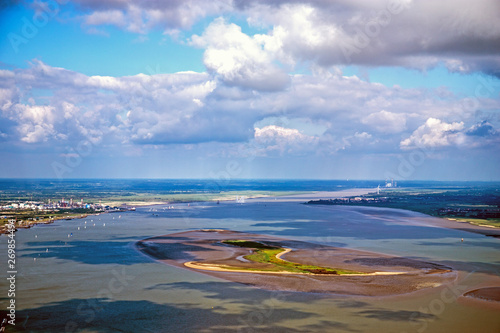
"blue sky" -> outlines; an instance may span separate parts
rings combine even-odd
[[[500,24],[494,15],[500,8],[495,0],[480,0],[472,5],[466,0],[440,2],[407,0],[340,2],[336,3],[256,0],[242,4],[228,0],[212,3],[193,0],[167,3],[155,0],[148,3],[80,0],[69,3],[43,0],[4,7],[0,15],[0,151],[8,162],[0,166],[1,177],[77,178],[81,177],[208,178],[227,172],[228,166],[241,166],[229,176],[237,178],[420,179],[445,180],[499,180],[500,117]]]
[[[200,34],[216,17],[211,16],[201,20],[182,33],[184,38],[177,38],[162,34],[162,31],[152,31],[145,35],[132,34],[110,25],[103,25],[103,35],[87,34],[78,20],[63,20],[58,15],[51,18],[41,27],[37,28],[38,32],[34,38],[27,38],[28,43],[19,44],[17,53],[8,38],[3,38],[0,49],[3,63],[21,68],[27,68],[31,60],[36,58],[51,66],[61,67],[89,75],[129,76],[139,74],[175,73],[181,71],[204,71],[203,60],[203,50],[186,45],[185,41],[191,34]],[[398,85],[404,88],[431,88],[446,87],[455,93],[473,96],[478,77],[486,75],[481,73],[469,73],[465,75],[458,73],[450,73],[442,64],[424,71],[394,67],[346,66],[342,68],[345,75],[356,75],[363,79],[381,83],[389,86]],[[10,8],[3,15],[4,20],[1,24],[2,31],[16,33],[21,36],[25,17],[32,23],[35,10],[19,6]],[[245,20],[237,17],[231,21],[239,25],[246,34],[252,35],[266,32],[266,29],[250,27]],[[73,10],[66,12],[68,17],[78,16],[78,11]],[[295,71],[310,73],[306,66]],[[496,87],[496,92],[500,92],[500,87]],[[121,61],[116,61],[118,54]],[[142,37],[148,40],[140,41]]]
[[[162,74],[188,70],[199,71],[204,71],[202,60],[203,51],[189,47],[182,43],[172,41],[171,36],[163,36],[160,30],[147,34],[148,41],[139,42],[140,35],[128,33],[113,26],[106,26],[104,30],[109,36],[86,33],[81,27],[79,22],[75,20],[68,21],[62,20],[57,15],[38,29],[38,33],[32,38],[27,38],[27,43],[19,44],[17,53],[8,38],[2,38],[1,50],[2,62],[21,68],[27,68],[31,60],[36,58],[51,66],[60,67],[80,72],[89,75],[125,76],[143,73],[149,74],[149,68],[157,70],[158,64]],[[22,30],[25,23],[22,18],[28,18],[31,23],[34,11],[28,8],[16,7],[7,11],[4,15],[6,19],[2,24],[2,32],[12,32],[22,36]],[[71,11],[71,16],[78,15]],[[119,55],[121,61],[116,61]]]

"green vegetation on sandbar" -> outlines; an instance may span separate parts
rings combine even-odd
[[[226,267],[229,269],[243,269],[255,271],[255,270],[266,271],[285,271],[295,273],[324,274],[340,275],[347,274],[363,274],[359,272],[335,268],[330,268],[318,266],[301,264],[288,261],[277,258],[277,255],[285,251],[285,249],[280,247],[268,245],[258,242],[243,240],[226,240],[221,242],[230,245],[253,249],[253,253],[244,257],[246,259],[253,262],[270,264],[273,265],[266,269],[243,268],[239,267]]]

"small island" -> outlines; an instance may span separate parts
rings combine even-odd
[[[206,229],[178,233],[150,238],[137,242],[136,246],[139,251],[164,263],[231,281],[254,286],[262,289],[346,295],[371,296],[388,296],[408,293],[427,288],[440,286],[454,280],[457,274],[448,266],[407,258],[397,257],[376,253],[335,247],[268,236],[217,229]]]
[[[220,243],[251,250],[251,253],[245,256],[239,256],[238,259],[243,262],[251,262],[254,266],[259,263],[267,265],[259,268],[253,267],[248,267],[225,265],[217,265],[208,263],[194,262],[186,262],[184,266],[205,270],[226,271],[236,271],[254,273],[307,274],[337,275],[344,274],[366,274],[359,272],[341,269],[302,264],[281,259],[281,256],[291,251],[291,249],[270,245],[255,241],[243,240],[224,240]]]

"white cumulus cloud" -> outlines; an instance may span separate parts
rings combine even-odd
[[[291,128],[286,128],[274,125],[270,125],[262,128],[255,128],[254,136],[256,145],[261,148],[262,151],[267,152],[276,151],[282,153],[297,153],[306,150],[312,151],[318,143],[318,137],[302,134],[299,130]]]
[[[209,70],[218,74],[226,83],[257,90],[279,90],[289,83],[289,78],[288,74],[274,64],[274,55],[265,49],[263,43],[257,36],[251,37],[243,33],[240,27],[232,23],[226,23],[223,18],[219,18],[210,24],[201,36],[195,35],[191,36],[191,44],[196,46],[205,48],[204,59],[204,64]]]
[[[435,118],[429,118],[427,121],[413,132],[410,137],[401,141],[400,145],[402,149],[423,148],[433,148],[444,147],[452,145],[459,145],[465,142],[465,136],[463,132],[464,126],[464,122],[459,122],[447,123]]]
[[[427,69],[443,63],[450,71],[467,72],[479,71],[499,76],[500,61],[497,56],[500,51],[500,2],[496,0],[421,0],[323,1],[303,0],[222,0],[214,1],[192,0],[151,1],[119,0],[74,0],[77,15],[87,30],[106,34],[98,28],[110,24],[134,33],[147,34],[155,30],[175,36],[181,35],[199,21],[214,16],[237,16],[246,19],[251,26],[268,29],[268,33],[254,36],[247,36],[285,65],[300,62],[326,67],[345,64],[377,66],[384,65]],[[219,68],[220,64],[214,63],[212,58],[230,51],[225,47],[207,53],[207,63]],[[227,33],[233,33],[220,30],[222,43],[227,42]],[[248,76],[254,71],[250,68],[248,73],[239,72]],[[257,61],[255,71],[263,65]],[[246,39],[240,32],[239,38]]]
[[[374,128],[378,131],[384,133],[398,133],[404,131],[406,128],[406,115],[383,110],[378,112],[369,114],[367,117],[362,120],[362,123],[370,126]]]

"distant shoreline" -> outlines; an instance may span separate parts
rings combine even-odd
[[[351,196],[357,196],[370,193],[375,192],[376,188],[354,188],[352,189],[343,189],[336,191],[297,191],[293,194],[284,194],[280,195],[266,194],[260,194],[248,196],[241,195],[239,198],[243,198],[244,201],[257,202],[298,202],[302,203],[308,200],[322,198],[341,198]],[[218,202],[229,202],[236,201],[236,196],[228,196],[224,197],[220,196],[204,200],[178,201],[126,201],[108,201],[103,199],[102,203],[111,206],[124,206],[147,207],[153,207],[161,205],[174,205],[196,203],[202,203],[206,202],[211,203]]]
[[[48,225],[54,223],[55,221],[68,220],[81,219],[86,218],[89,216],[99,216],[100,214],[104,214],[120,212],[127,211],[125,210],[106,210],[104,211],[99,211],[95,213],[91,213],[79,214],[67,216],[56,216],[50,219],[46,220],[37,220],[23,221],[24,223],[20,225],[16,225],[14,231],[18,231],[18,229],[29,229],[37,225],[41,224]],[[6,225],[2,225],[0,228],[0,235],[5,234],[10,232]]]
[[[275,195],[267,194],[257,194],[252,196],[244,197],[244,200],[259,201],[270,201],[290,202],[288,201],[302,202],[305,200],[315,198],[335,198],[349,196],[354,194],[355,195],[360,195],[367,192],[368,189],[344,189],[344,190],[324,192],[326,191],[313,191],[301,192],[297,191],[296,194]],[[222,196],[200,201],[195,200],[191,201],[121,201],[117,201],[102,199],[102,204],[114,207],[153,207],[161,205],[169,205],[203,202],[226,202],[235,201],[236,198],[232,197],[222,197]],[[108,212],[104,211],[93,214],[91,213],[82,214],[78,216],[58,216],[48,220],[26,221],[21,225],[17,225],[15,230],[22,229],[28,229],[39,224],[51,224],[56,221],[65,220],[70,220],[84,218],[90,215],[96,215]],[[0,226],[0,235],[8,232],[7,226]]]

